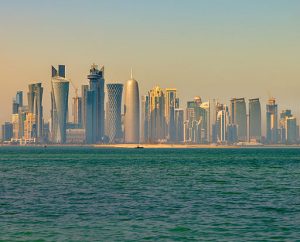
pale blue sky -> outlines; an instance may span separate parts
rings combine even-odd
[[[183,102],[199,94],[203,99],[218,98],[225,103],[233,96],[250,98],[259,97],[266,101],[269,93],[277,98],[281,109],[290,107],[299,115],[300,67],[300,1],[292,0],[211,0],[204,1],[196,0],[152,0],[68,1],[33,1],[12,0],[0,2],[0,81],[7,89],[1,88],[0,103],[0,121],[9,120],[11,108],[10,102],[17,89],[26,89],[29,83],[36,80],[41,80],[46,88],[44,97],[45,109],[45,116],[49,116],[50,64],[67,64],[69,77],[78,85],[84,84],[89,67],[93,62],[106,65],[106,82],[113,81],[123,82],[129,77],[130,67],[134,68],[135,77],[139,80],[142,95],[156,83],[164,87],[177,87]]]

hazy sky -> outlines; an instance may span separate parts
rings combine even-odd
[[[208,98],[216,98],[225,103],[232,97],[261,98],[264,111],[265,102],[269,95],[276,97],[279,103],[279,109],[292,108],[295,114],[300,115],[300,1],[296,0],[167,0],[109,0],[103,1],[35,0],[10,0],[0,2],[0,121],[10,120],[12,98],[17,90],[27,91],[27,84],[41,80],[45,88],[44,103],[45,116],[49,118],[50,90],[50,65],[63,64],[67,66],[68,77],[79,86],[87,82],[86,76],[92,63],[103,64],[106,69],[106,82],[116,81],[125,82],[130,76],[130,67],[134,67],[134,76],[139,81],[141,95],[158,83],[162,87],[177,87],[182,101],[181,105],[185,107],[185,101],[198,94],[204,101]]]

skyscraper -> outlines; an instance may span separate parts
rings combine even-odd
[[[216,125],[217,129],[217,139],[219,143],[225,143],[227,142],[228,134],[227,129],[229,122],[229,117],[228,108],[226,105],[222,105],[221,111],[220,109],[218,112],[217,117],[217,121]]]
[[[257,98],[253,99],[249,99],[249,136],[250,140],[255,140],[259,142],[260,142],[261,138],[261,109],[260,100]]]
[[[290,117],[286,117],[285,120],[286,139],[286,143],[289,144],[294,144],[296,143],[298,138],[297,135],[298,134],[297,127],[298,129],[297,125],[296,118],[292,116]]]
[[[231,124],[236,124],[238,129],[238,140],[241,141],[247,141],[247,119],[246,106],[245,99],[243,98],[235,98],[231,99]]]
[[[43,88],[41,83],[36,83],[34,84],[30,84],[29,86],[29,90],[27,95],[28,97],[28,112],[34,114],[35,116],[34,121],[35,119],[36,130],[35,137],[33,138],[37,138],[40,142],[43,136],[43,108],[42,104],[43,94]]]
[[[140,133],[140,118],[139,97],[139,89],[137,81],[133,79],[132,72],[131,74],[131,79],[126,82],[125,89],[125,93],[124,114],[124,142],[127,143],[139,143]]]
[[[13,136],[13,124],[9,122],[5,122],[2,126],[2,142],[6,141],[10,141]]]
[[[163,90],[159,87],[157,86],[148,92],[149,100],[149,128],[148,126],[149,132],[148,137],[149,137],[148,141],[151,142],[160,142],[165,141],[166,137],[166,132],[165,125],[166,127],[165,118],[165,96]]]
[[[148,95],[144,95],[143,97],[142,95],[141,108],[141,142],[149,142],[149,124],[150,120],[149,103],[149,97]]]
[[[103,138],[104,134],[104,78],[104,68],[103,66],[99,69],[97,65],[93,64],[90,69],[90,73],[87,77],[89,80],[89,91],[92,91],[87,95],[91,95],[95,96],[87,98],[93,103],[86,103],[86,105],[92,105],[92,107],[86,107],[85,113],[92,110],[92,113],[86,113],[86,116],[89,116],[91,118],[90,123],[92,126],[85,124],[86,134],[91,133],[94,137],[90,138],[94,142],[98,142]],[[87,130],[92,128],[92,131]]]
[[[86,128],[86,124],[85,126],[86,120],[86,98],[87,92],[89,88],[89,86],[87,85],[82,85],[81,90],[82,104],[81,111],[82,109],[81,114],[82,127],[85,128]]]
[[[182,109],[175,109],[175,142],[178,143],[182,143],[184,140],[184,110]]]
[[[166,128],[166,134],[169,141],[174,142],[175,140],[176,135],[175,126],[175,109],[180,107],[177,106],[178,101],[177,94],[177,89],[173,88],[167,88],[165,93],[165,108]]]
[[[22,91],[18,91],[16,95],[15,99],[13,99],[12,110],[12,114],[17,114],[19,111],[19,107],[22,107],[23,105],[23,93]]]
[[[266,106],[266,142],[270,144],[277,144],[278,142],[278,107],[276,103],[275,98],[270,98],[267,105]]]
[[[66,143],[66,128],[68,109],[69,84],[69,81],[65,77],[65,70],[64,66],[60,65],[58,72],[52,65],[52,85],[51,98],[52,102],[51,113],[51,120],[52,128],[51,126],[52,138],[52,142],[57,143]]]
[[[109,142],[112,143],[117,143],[121,142],[122,136],[121,112],[122,98],[123,84],[115,83],[111,83],[113,84],[107,84],[107,92],[108,98],[106,114],[107,124],[107,135],[109,138]]]
[[[185,139],[186,138],[185,142],[200,143],[206,143],[207,141],[207,110],[203,107],[202,102],[200,97],[196,96],[193,101],[189,101],[187,102],[186,115],[186,120],[187,122],[185,128],[189,130],[186,131]]]
[[[81,128],[82,126],[82,97],[75,96],[77,97],[73,97],[73,122],[76,126],[77,128]]]

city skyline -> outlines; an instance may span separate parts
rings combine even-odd
[[[68,75],[77,86],[86,81],[86,70],[92,62],[106,65],[106,81],[116,80],[121,83],[128,79],[128,71],[133,66],[136,78],[140,81],[140,94],[145,93],[157,84],[163,87],[176,87],[183,103],[187,102],[192,96],[200,96],[205,100],[217,97],[222,103],[235,96],[250,98],[260,97],[261,103],[266,103],[269,97],[275,96],[280,104],[280,109],[292,109],[295,116],[299,119],[298,94],[300,75],[298,66],[300,45],[298,30],[300,22],[298,12],[300,1],[245,1],[241,3],[237,1],[173,1],[155,1],[138,3],[131,1],[115,1],[111,2],[101,1],[73,1],[71,5],[68,1],[54,1],[41,3],[31,0],[26,2],[14,1],[1,3],[0,18],[1,32],[0,83],[6,85],[5,92],[1,88],[0,103],[0,120],[2,124],[9,115],[8,106],[17,89],[26,90],[28,83],[41,82],[47,94],[51,86],[47,68],[54,63],[62,63],[69,67]],[[49,104],[45,101],[44,109],[49,111]],[[45,118],[49,117],[49,112],[44,112]],[[57,16],[53,19],[53,11]],[[12,17],[14,21],[6,21]],[[266,107],[262,105],[262,113]],[[73,91],[70,87],[70,97]],[[101,8],[101,14],[97,13]]]

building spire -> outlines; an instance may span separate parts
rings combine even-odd
[[[133,68],[131,68],[131,79],[133,79]]]

